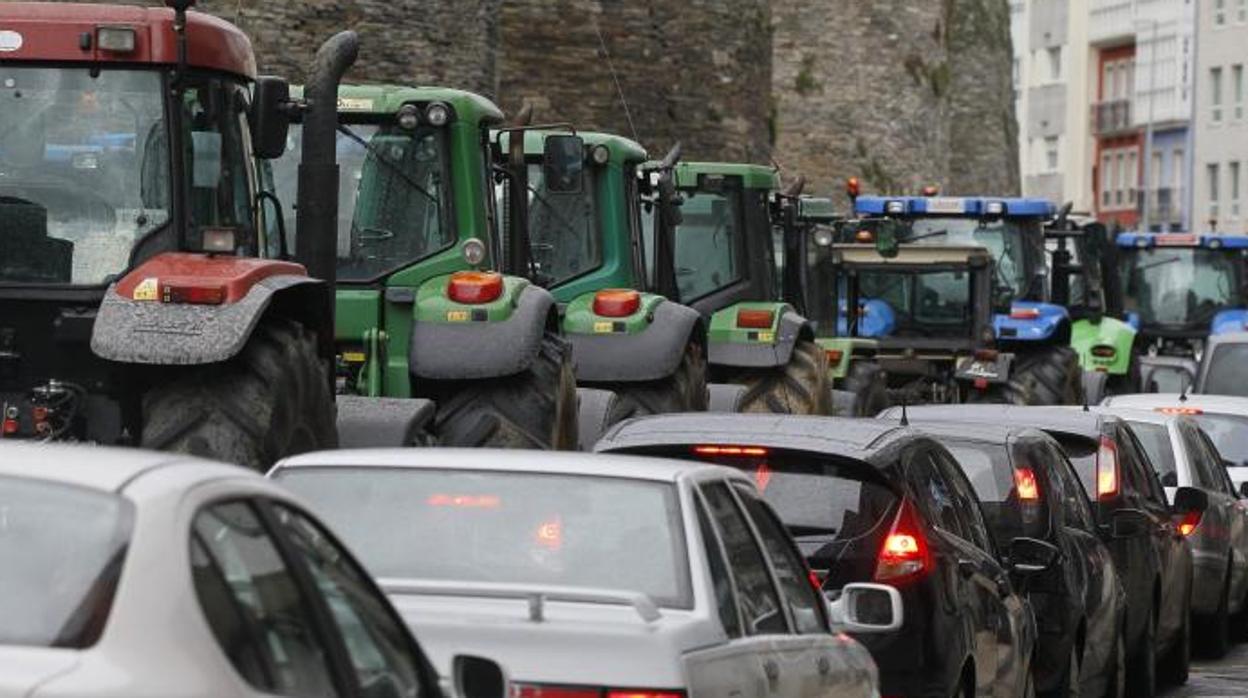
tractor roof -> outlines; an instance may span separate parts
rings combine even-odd
[[[988,215],[989,204],[1002,203],[1005,217],[1016,218],[1028,217],[1049,218],[1056,214],[1056,206],[1049,200],[1034,198],[998,197],[923,197],[901,196],[874,196],[862,195],[854,200],[854,212],[859,215],[897,215],[920,216],[942,215],[957,216],[975,216]],[[889,210],[889,203],[895,209],[900,205],[901,211]]]
[[[173,29],[174,13],[171,9],[108,5],[36,3],[0,3],[0,28],[21,38],[7,42],[17,47],[4,52],[4,61],[50,61],[108,65],[173,65],[177,63],[177,44]],[[188,62],[192,67],[224,71],[250,79],[256,77],[256,64],[250,40],[237,27],[213,16],[192,11],[187,13]],[[94,44],[85,51],[81,46],[82,36],[95,36],[97,28],[132,27],[135,32],[135,49],[128,52],[101,50]]]
[[[483,123],[489,126],[501,124],[504,118],[502,111],[490,100],[473,92],[441,87],[412,87],[397,85],[343,85],[339,89],[339,109],[341,113],[395,115],[405,104],[412,103],[444,102],[452,108],[457,119],[471,123]],[[295,92],[301,95],[303,89],[295,87]]]
[[[1211,234],[1179,233],[1159,233],[1125,232],[1116,237],[1117,246],[1121,248],[1184,247],[1192,248],[1199,247],[1214,249],[1222,248],[1231,249],[1248,249],[1248,236]]]
[[[614,134],[589,131],[576,131],[575,135],[580,136],[588,147],[603,145],[609,149],[612,162],[641,162],[646,160],[648,156],[643,146],[631,139]],[[539,129],[525,131],[525,155],[539,155],[543,152],[546,135],[574,135],[571,130],[546,130]],[[508,134],[503,133],[500,140],[504,151],[508,146]]]
[[[941,265],[946,266],[970,265],[973,263],[986,264],[990,257],[989,253],[984,247],[960,245],[900,245],[896,255],[891,257],[883,257],[873,244],[841,243],[830,246],[833,254],[839,255],[841,263],[853,265],[875,265],[904,267]]]
[[[675,168],[676,186],[684,188],[693,188],[698,186],[698,181],[701,176],[734,176],[742,178],[744,188],[749,189],[778,190],[780,185],[779,177],[774,168],[770,166],[742,163],[702,162],[679,162]]]

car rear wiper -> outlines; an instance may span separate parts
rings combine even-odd
[[[786,526],[792,535],[796,537],[831,536],[838,534],[839,528],[796,524]]]

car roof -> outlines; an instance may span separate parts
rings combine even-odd
[[[1103,406],[1151,409],[1162,407],[1183,407],[1196,408],[1210,412],[1220,412],[1236,415],[1248,416],[1248,397],[1206,394],[1150,393],[1131,394],[1111,396],[1102,401]]]
[[[1089,408],[1092,410],[1117,416],[1124,420],[1169,426],[1182,420],[1182,415],[1168,414],[1140,407],[1122,406],[1111,406],[1102,405]]]
[[[120,490],[128,483],[146,472],[171,465],[210,463],[187,455],[131,449],[78,445],[26,443],[0,443],[0,475],[44,480],[113,492]]]
[[[1012,437],[1027,436],[1045,437],[1045,432],[1038,428],[1022,424],[1007,423],[1003,424],[991,423],[970,424],[951,420],[917,420],[910,418],[909,427],[935,436],[997,443],[1003,445]],[[881,419],[892,419],[890,416]]]
[[[713,413],[683,413],[635,418],[622,423],[608,431],[596,445],[596,450],[707,443],[752,445],[799,450],[865,459],[895,440],[918,434],[894,423],[878,420],[792,415]]]
[[[1104,420],[1113,416],[1090,411],[1085,411],[1077,407],[1053,406],[1024,406],[979,403],[975,404],[940,405],[925,405],[906,408],[910,426],[921,427],[924,420],[939,421],[952,421],[979,425],[986,424],[1029,426],[1044,430],[1091,436],[1099,436]],[[902,408],[893,407],[879,414],[881,418],[898,419]]]
[[[745,478],[734,469],[703,463],[650,457],[545,451],[468,448],[403,448],[399,449],[362,449],[323,451],[304,454],[281,460],[270,473],[290,469],[342,467],[477,470],[601,476],[670,482],[674,482],[683,477],[707,474]]]

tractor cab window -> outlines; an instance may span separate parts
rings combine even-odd
[[[372,281],[392,271],[425,258],[452,245],[456,237],[449,208],[449,171],[445,137],[440,129],[422,125],[411,131],[392,123],[375,124],[344,124],[337,135],[337,156],[340,169],[338,201],[337,274],[340,280],[350,282]],[[284,204],[289,251],[294,249],[298,168],[301,157],[301,126],[292,126],[285,155],[276,162],[273,173],[277,195]]]
[[[899,271],[862,271],[859,276],[859,299],[862,306],[859,328],[874,327],[884,336],[958,338],[967,336],[973,319],[970,304],[972,275],[964,270]],[[874,315],[892,316],[884,318],[868,317]]]
[[[530,189],[529,212],[531,258],[537,273],[547,281],[549,286],[555,286],[599,267],[602,263],[602,249],[597,231],[597,187],[604,185],[593,167],[582,168],[580,190],[575,192],[552,190],[545,180],[543,167],[539,162],[528,165],[528,176]]]
[[[165,120],[165,93],[161,75],[158,71],[104,69],[93,76],[87,68],[20,67],[0,65],[0,284],[17,283],[102,285],[128,268],[132,250],[141,239],[167,223],[170,217],[170,171]]]
[[[1191,327],[1207,326],[1217,312],[1238,302],[1239,284],[1237,269],[1240,252],[1192,247],[1153,247],[1121,250],[1119,277],[1123,286],[1124,310],[1138,313],[1142,324],[1154,326]]]
[[[994,261],[997,291],[993,297],[1008,295],[1012,299],[1030,297],[1026,243],[1031,231],[1026,228],[1040,224],[1008,219],[987,219],[952,217],[912,219],[899,239],[901,243],[940,245],[967,245],[985,248],[991,255]],[[1041,235],[1037,229],[1035,237]]]
[[[741,279],[744,275],[742,193],[738,180],[726,179],[722,188],[715,191],[701,190],[685,190],[681,212],[682,221],[675,229],[675,250],[676,278],[681,301],[685,303],[692,302]]]
[[[246,109],[245,93],[238,84],[218,79],[192,75],[188,77],[183,99],[184,147],[186,154],[186,168],[189,175],[188,198],[189,217],[193,229],[212,228],[231,228],[241,230],[253,230],[250,161],[244,116]],[[248,235],[238,234],[236,240],[246,240]],[[256,254],[255,250],[246,250],[248,254]]]

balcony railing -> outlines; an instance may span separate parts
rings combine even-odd
[[[1096,136],[1106,136],[1124,133],[1133,131],[1131,103],[1129,99],[1115,100],[1100,102],[1093,105],[1092,112],[1093,129]]]
[[[1138,210],[1142,214],[1146,205],[1150,224],[1159,226],[1164,230],[1182,222],[1182,213],[1183,193],[1181,189],[1170,187],[1161,187],[1141,191],[1138,201]]]

